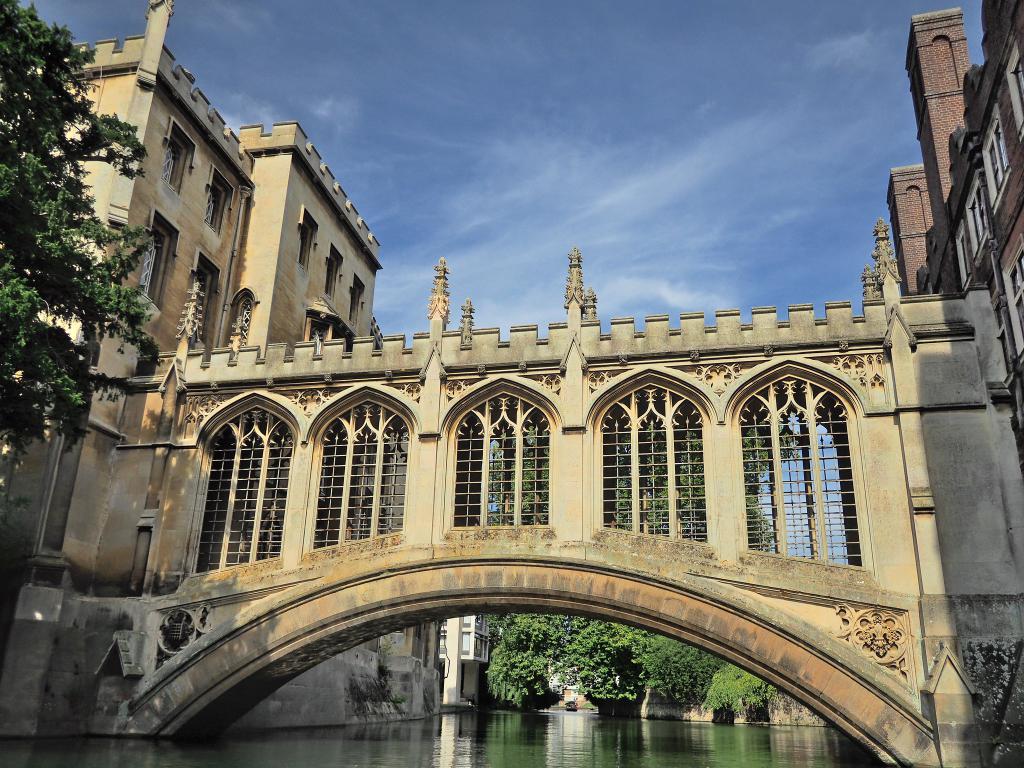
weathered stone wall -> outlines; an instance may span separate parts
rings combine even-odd
[[[714,713],[699,706],[687,706],[681,705],[656,689],[648,689],[641,707],[641,716],[646,719],[698,721],[710,723],[713,719]],[[768,720],[756,719],[748,720],[746,713],[736,713],[735,722],[769,723],[775,725],[790,725],[823,726],[828,725],[823,719],[801,704],[785,694],[779,694],[778,698],[768,707]]]

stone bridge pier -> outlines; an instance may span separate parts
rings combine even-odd
[[[813,709],[887,763],[924,766],[1022,765],[1024,678],[1020,673],[1024,628],[1024,487],[1015,450],[1001,360],[975,341],[996,335],[987,294],[900,297],[882,233],[875,256],[879,293],[856,315],[850,303],[790,306],[784,320],[774,308],[718,311],[711,325],[700,315],[616,318],[603,328],[583,284],[581,256],[571,253],[563,323],[513,327],[509,335],[473,326],[471,313],[449,332],[447,268],[439,264],[426,333],[404,336],[276,345],[166,353],[154,374],[134,378],[117,435],[93,429],[79,451],[91,470],[76,473],[68,516],[40,522],[54,548],[39,553],[17,601],[0,680],[0,731],[5,735],[72,733],[185,738],[214,735],[273,690],[310,667],[366,639],[425,620],[492,611],[546,611],[621,621],[700,646],[761,676]],[[28,462],[18,477],[35,484],[40,476]]]

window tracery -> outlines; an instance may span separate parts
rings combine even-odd
[[[629,393],[608,408],[601,421],[602,498],[603,524],[608,528],[665,536],[674,536],[703,542],[707,540],[707,515],[702,417],[694,403],[664,387],[655,385],[642,387]]]
[[[548,525],[550,513],[550,427],[548,419],[538,407],[514,395],[501,395],[488,399],[463,417],[456,430],[454,525],[458,527],[531,525]]]
[[[202,572],[277,557],[281,551],[293,438],[290,428],[276,416],[257,407],[238,416],[217,430],[210,443],[210,467],[195,571]]]
[[[768,385],[749,397],[740,414],[740,425],[748,546],[752,550],[858,566],[863,564],[856,509],[847,408],[834,394],[815,384],[792,377]]]
[[[377,403],[366,403],[351,408],[333,421],[324,432],[321,441],[321,467],[314,540],[314,548],[334,546],[344,541],[361,540],[402,530],[409,449],[409,430],[404,418]]]

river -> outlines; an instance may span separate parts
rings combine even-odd
[[[451,714],[426,720],[383,725],[234,734],[204,745],[112,739],[0,741],[0,764],[5,768],[531,768],[546,766],[562,768],[650,768],[669,766],[697,768],[860,768],[877,764],[844,736],[829,728],[786,726],[750,726],[602,718],[588,713],[497,713]]]

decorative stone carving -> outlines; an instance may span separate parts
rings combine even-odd
[[[475,311],[470,298],[467,298],[461,308],[462,314],[460,323],[461,339],[461,345],[468,346],[472,344],[474,323],[474,313]]]
[[[183,306],[181,316],[176,333],[176,339],[195,339],[203,325],[203,292],[201,283],[198,279],[194,279],[191,286],[186,295],[186,300]]]
[[[861,609],[840,603],[835,610],[840,621],[839,638],[848,642],[878,664],[897,674],[904,683],[909,683],[908,655],[910,634],[904,615],[885,608],[871,608]]]
[[[204,605],[193,608],[175,608],[165,614],[159,626],[157,634],[157,655],[156,666],[159,667],[169,659],[192,644],[201,636],[209,631],[209,607]]]
[[[290,394],[291,401],[301,408],[306,415],[310,414],[322,405],[334,395],[337,391],[336,389],[326,388],[308,388],[296,391]]]
[[[866,265],[862,274],[863,296],[864,300],[875,300],[883,298],[883,287],[886,280],[891,279],[898,284],[900,280],[897,263],[889,236],[889,228],[881,216],[874,227],[875,247],[872,253],[873,265]]]
[[[403,393],[407,397],[415,402],[419,402],[422,391],[422,385],[417,382],[406,382],[402,383],[394,383],[389,385]]]
[[[569,270],[566,281],[564,308],[569,309],[571,303],[575,302],[582,308],[585,304],[585,294],[583,281],[582,260],[582,255],[578,247],[574,246],[568,255],[569,265]]]
[[[586,289],[584,300],[582,319],[585,321],[594,321],[598,320],[597,309],[597,298],[596,293],[592,286]]]
[[[737,364],[731,364],[722,363],[702,366],[695,369],[693,374],[716,394],[721,394],[735,381],[741,377],[741,367]]]
[[[774,345],[770,344],[763,345],[763,353],[765,357],[771,357],[775,354],[775,349]]]
[[[445,389],[446,395],[449,400],[453,399],[457,397],[474,382],[468,379],[454,379],[447,382]]]
[[[615,374],[613,371],[596,371],[590,373],[588,376],[588,385],[592,393],[604,386]]]
[[[701,358],[701,354],[699,350],[695,349],[690,351],[689,356],[691,362],[699,362]]]
[[[186,401],[184,420],[185,424],[193,429],[197,429],[213,411],[229,398],[225,395],[202,394],[188,397]]]
[[[450,313],[450,294],[448,284],[448,276],[449,272],[445,258],[441,257],[434,269],[436,273],[428,305],[427,319],[429,320],[440,317],[444,326],[448,324]]]
[[[866,389],[884,388],[885,384],[883,358],[882,354],[857,354],[837,356],[831,360],[831,365],[841,373],[853,379]]]
[[[562,378],[559,374],[545,374],[543,375],[530,377],[555,395],[560,393]]]

